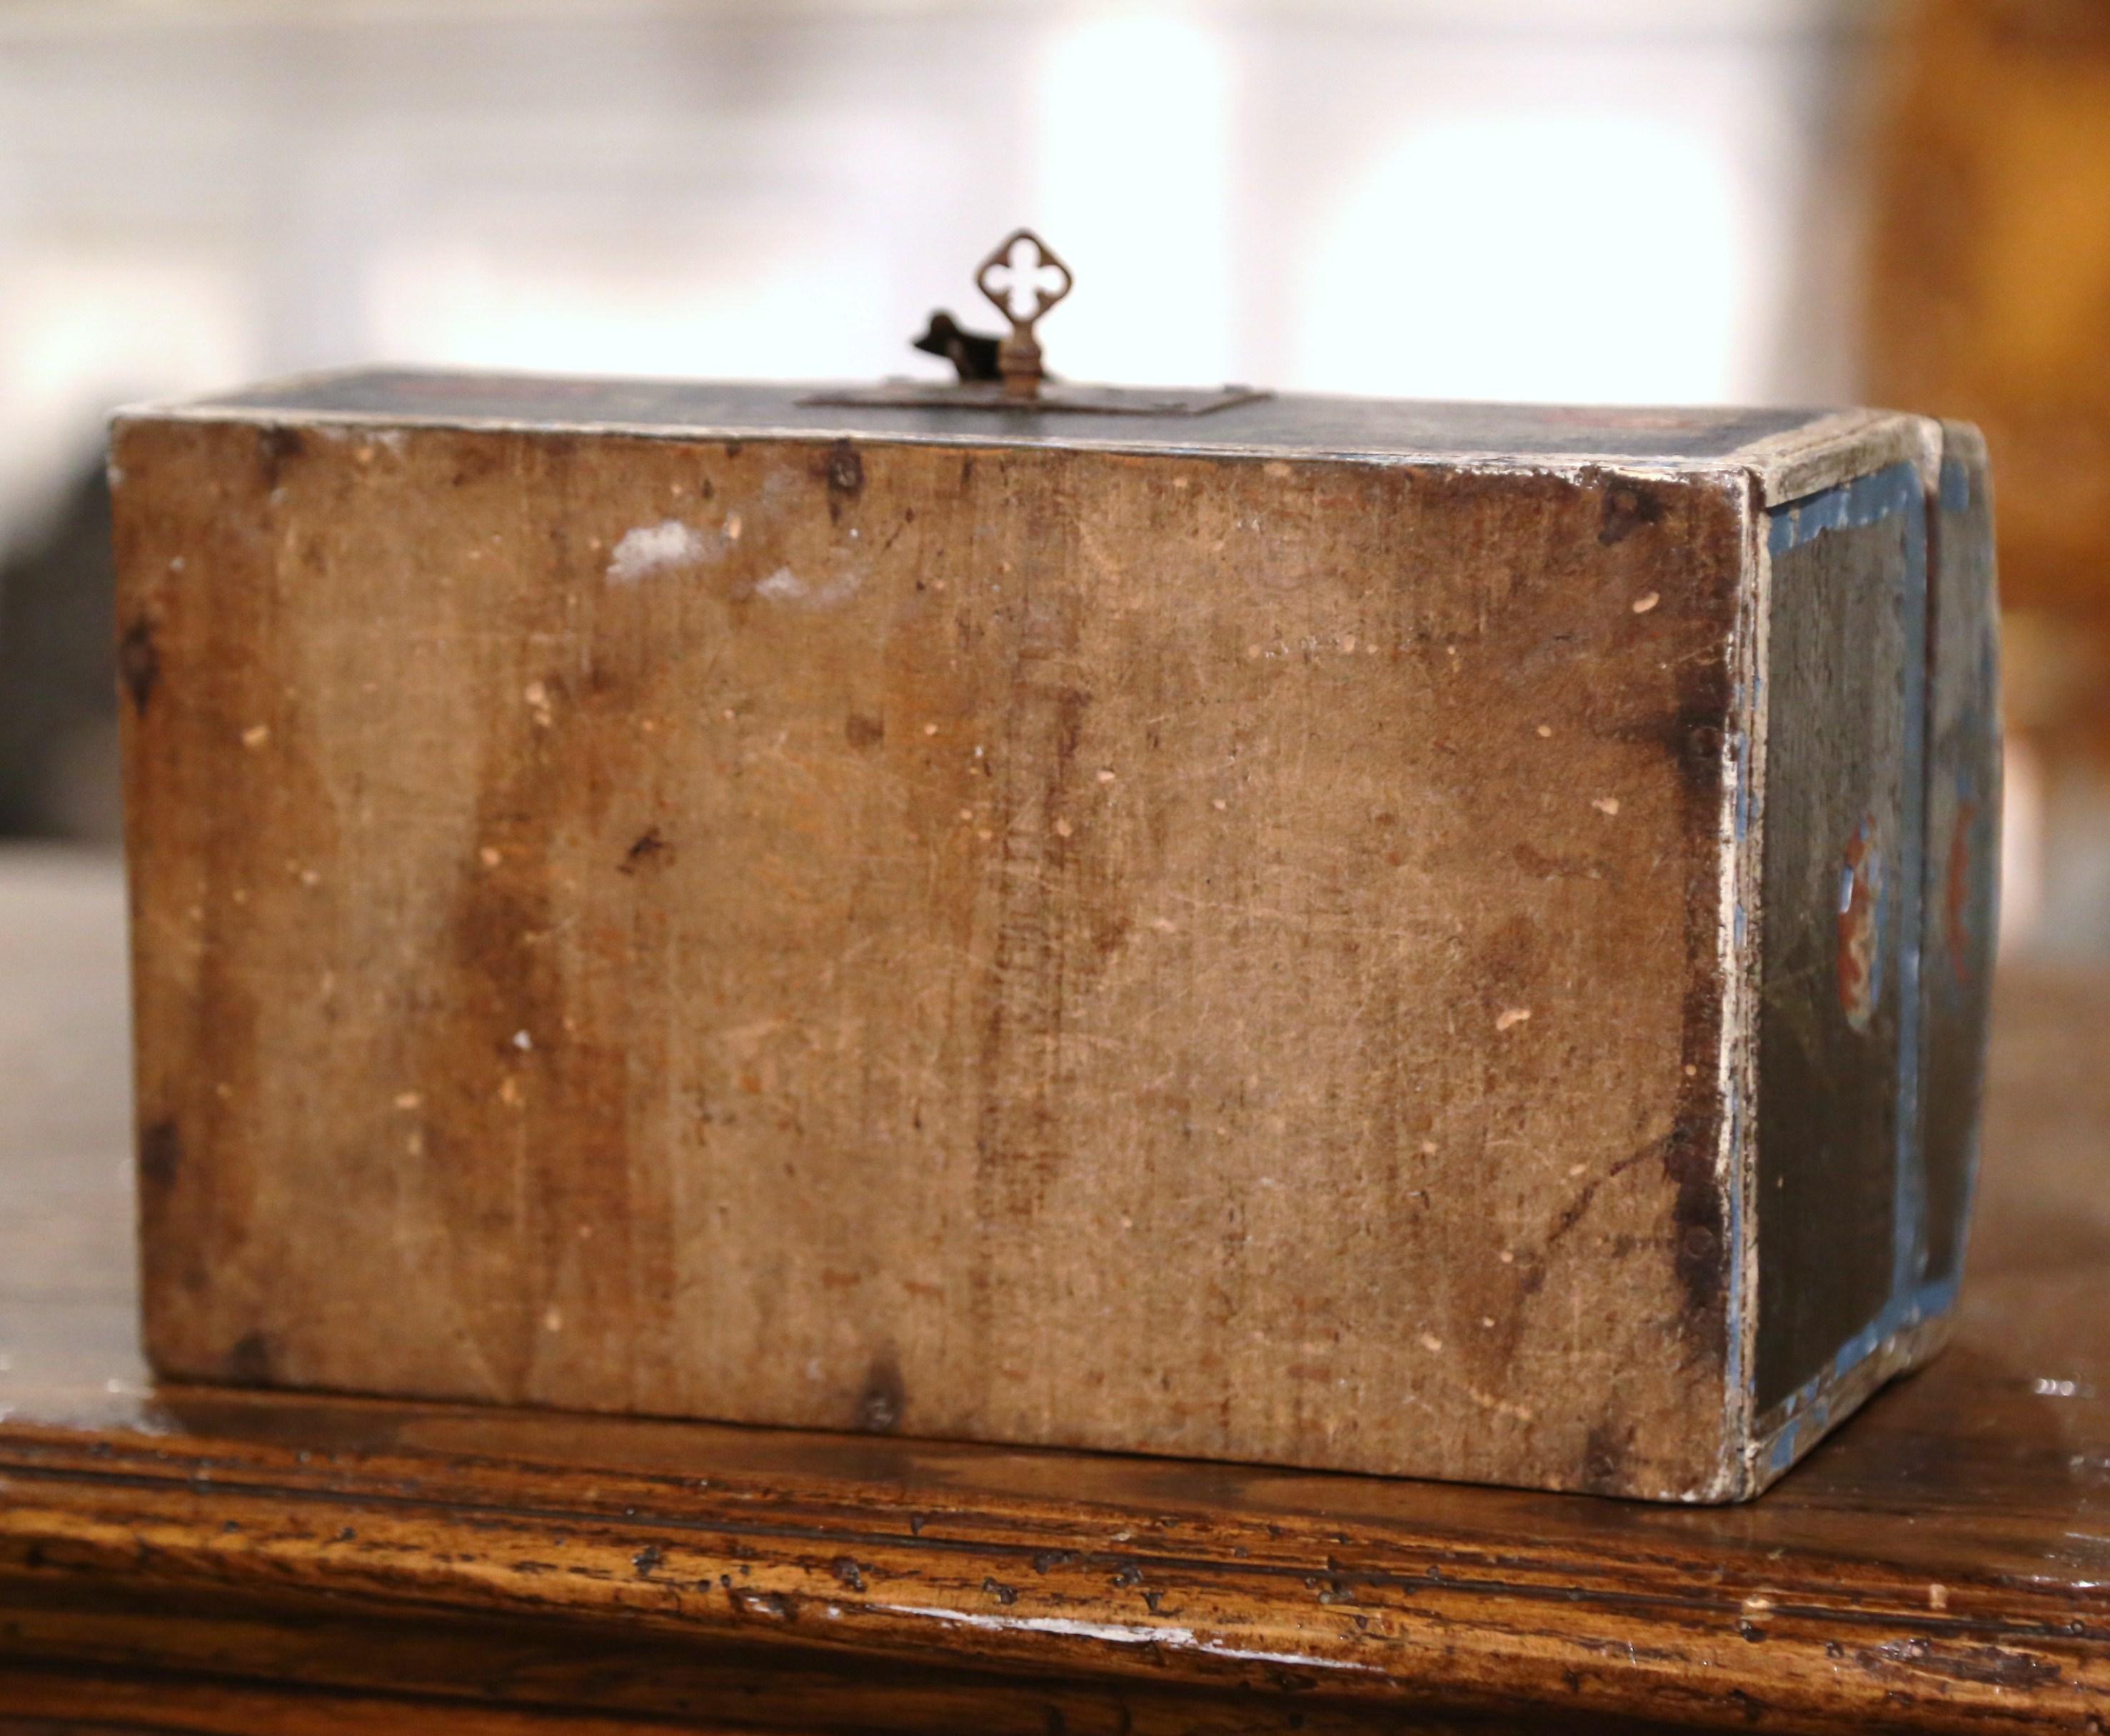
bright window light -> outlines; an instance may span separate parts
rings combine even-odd
[[[1375,396],[1610,403],[1698,403],[1735,399],[1748,388],[1747,263],[1740,242],[1750,232],[1731,169],[1714,138],[1648,117],[1582,111],[1472,115],[1431,120],[1412,127],[1322,218],[1294,316],[1293,364],[1299,384],[1311,389]]]
[[[1057,35],[1038,76],[1037,227],[1092,291],[1066,303],[1044,338],[1061,369],[1072,377],[1140,383],[1220,382],[1230,366],[1233,284],[1228,205],[1234,93],[1227,57],[1215,32],[1178,14],[1123,14],[1084,18]]]
[[[399,243],[378,260],[369,280],[368,311],[375,354],[441,365],[538,372],[727,378],[855,376],[868,371],[871,356],[901,348],[870,288],[871,274],[855,254],[838,255],[787,238],[781,247],[754,247],[732,267],[641,241],[626,248],[606,245],[563,256],[548,246],[422,241]]]

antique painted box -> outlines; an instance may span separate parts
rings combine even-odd
[[[165,1376],[1209,1457],[1714,1502],[1755,1494],[1885,1379],[1932,1351],[1956,1290],[1971,1188],[1992,926],[1999,784],[1987,475],[1973,431],[1894,413],[1592,411],[1237,396],[1118,411],[867,401],[781,388],[357,372],[120,415],[115,426],[147,1345]]]

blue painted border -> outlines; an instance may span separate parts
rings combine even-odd
[[[1928,502],[1918,466],[1904,461],[1769,510],[1767,546],[1776,557],[1833,532],[1872,527],[1901,518],[1905,554],[1895,596],[1904,628],[1903,734],[1897,895],[1886,913],[1900,994],[1891,1285],[1890,1295],[1876,1317],[1840,1348],[1829,1370],[1809,1380],[1777,1407],[1785,1419],[1767,1460],[1768,1474],[1778,1474],[1794,1462],[1806,1429],[1813,1443],[1830,1424],[1830,1394],[1895,1335],[1948,1311],[1956,1298],[1958,1274],[1927,1280],[1924,1154],[1920,1138],[1921,968],[1927,844],[1926,758],[1927,748]]]

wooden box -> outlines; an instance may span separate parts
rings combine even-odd
[[[134,908],[147,1344],[165,1376],[1262,1461],[1712,1502],[1755,1493],[1885,1378],[1930,1353],[1955,1292],[1970,1191],[1993,915],[1998,771],[1987,484],[1974,433],[1891,413],[1574,411],[1267,398],[1190,415],[815,405],[795,389],[351,373],[120,417],[113,433]]]

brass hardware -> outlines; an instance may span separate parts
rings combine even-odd
[[[1011,329],[998,348],[998,369],[1007,396],[1028,400],[1038,397],[1044,374],[1041,347],[1035,335],[1035,324],[1067,295],[1074,286],[1074,276],[1066,265],[1030,229],[1021,228],[1005,238],[983,261],[976,273],[976,285],[1005,318]],[[1022,290],[1033,297],[1030,311],[1020,313],[1017,298]],[[1052,271],[1059,281],[1052,292],[1041,283],[1044,274]]]
[[[963,329],[948,310],[935,310],[923,334],[911,341],[915,349],[950,362],[958,378],[946,383],[890,378],[876,386],[826,388],[797,399],[800,406],[861,406],[921,410],[996,410],[1032,415],[1055,412],[1123,416],[1197,416],[1266,398],[1269,392],[1234,384],[1216,390],[1143,388],[1070,384],[1047,374],[1035,330],[1037,322],[1068,295],[1075,283],[1070,267],[1030,228],[1014,230],[981,262],[975,274],[976,287],[1003,315],[1010,331],[1001,338]],[[1018,303],[1021,296],[1030,301],[1022,312]]]

